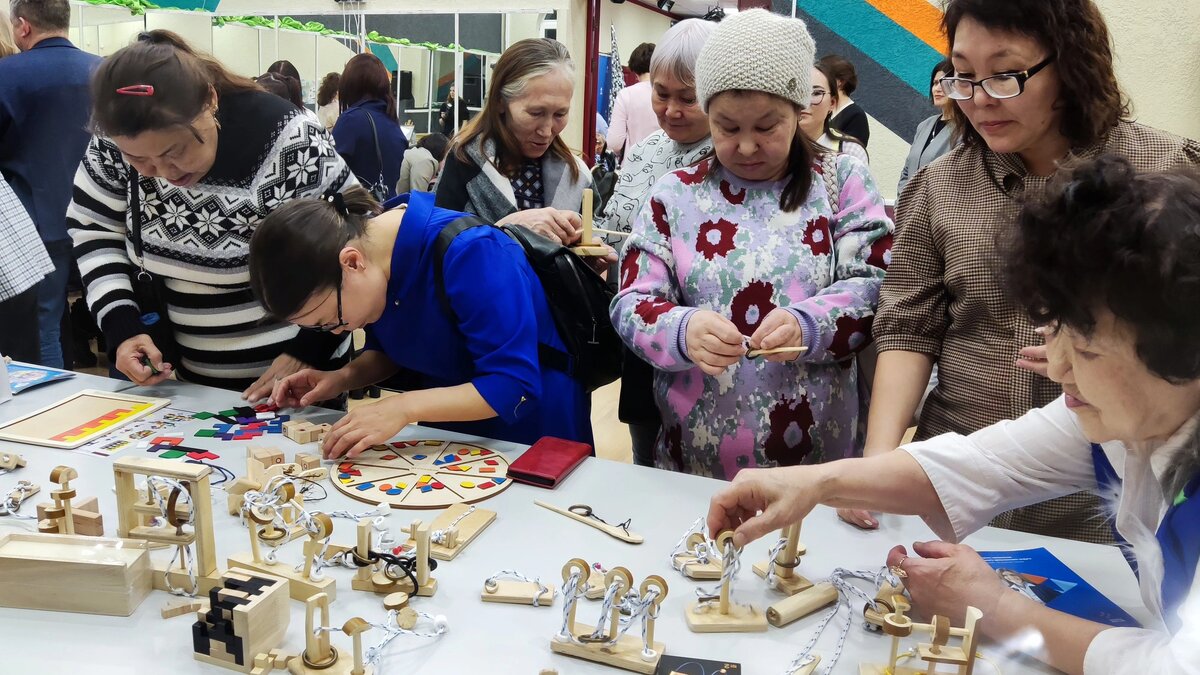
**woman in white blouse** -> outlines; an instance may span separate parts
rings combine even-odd
[[[915,607],[926,613],[961,618],[968,604],[984,610],[984,632],[997,641],[1031,633],[1039,636],[1040,658],[1067,673],[1192,673],[1200,663],[1200,585],[1194,583],[1200,546],[1200,386],[1200,175],[1192,173],[1136,174],[1127,160],[1109,155],[1058,172],[1041,203],[1027,207],[1018,220],[1006,273],[1015,299],[1045,329],[1050,377],[1063,386],[1064,396],[1045,407],[965,436],[947,434],[881,455],[810,466],[742,471],[730,487],[714,496],[708,517],[710,533],[734,527],[737,546],[801,519],[818,504],[921,516],[944,541],[916,543],[912,555],[899,545],[888,554],[887,565],[902,568]],[[1128,543],[1138,565],[1141,596],[1156,621],[1145,628],[1112,628],[1055,611],[1010,590],[973,549],[956,543],[1000,512],[1081,490],[1095,490],[1110,499],[1118,537]]]

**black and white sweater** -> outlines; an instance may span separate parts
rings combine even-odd
[[[159,178],[138,178],[145,270],[164,281],[168,314],[179,350],[179,363],[173,364],[182,380],[239,390],[261,375],[277,355],[285,352],[315,367],[327,367],[348,348],[346,338],[304,330],[269,320],[249,288],[248,247],[258,221],[291,198],[320,195],[331,189],[343,190],[357,184],[324,127],[279,98],[261,91],[223,95],[218,115],[220,127],[216,160],[209,173],[196,185],[180,189]],[[105,137],[92,138],[75,178],[73,200],[66,215],[90,308],[104,332],[111,352],[123,341],[145,331],[131,285],[138,266],[130,234],[136,222],[130,213],[130,169],[115,144]]]

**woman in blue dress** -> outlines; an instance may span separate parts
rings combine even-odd
[[[379,383],[403,368],[419,373],[423,386],[355,409],[337,423],[322,446],[326,457],[354,456],[375,444],[386,442],[410,423],[422,423],[482,437],[531,444],[545,435],[591,443],[590,400],[583,387],[566,372],[538,365],[541,346],[565,351],[538,277],[528,263],[523,248],[495,227],[472,227],[453,239],[442,258],[443,278],[435,281],[438,235],[444,227],[466,214],[434,207],[433,194],[412,193],[403,206],[384,212],[365,190],[358,188],[323,199],[297,199],[277,210],[261,223],[250,245],[251,286],[270,314],[307,327],[336,333],[366,328],[365,353],[337,371],[303,370],[278,382],[271,398],[280,407],[309,405],[345,391]]]

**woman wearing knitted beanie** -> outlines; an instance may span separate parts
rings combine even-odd
[[[1044,339],[1035,326],[1011,303],[996,274],[995,238],[1010,228],[1020,204],[1040,196],[1063,161],[1109,152],[1128,158],[1140,172],[1200,164],[1200,144],[1129,121],[1129,111],[1115,75],[1110,33],[1094,0],[1009,0],[950,0],[942,23],[951,45],[952,73],[940,81],[946,94],[956,104],[952,115],[964,141],[940,160],[917,173],[907,185],[897,210],[897,238],[889,272],[881,293],[875,332],[879,353],[864,456],[888,452],[898,447],[912,420],[935,363],[939,380],[922,407],[915,440],[924,440],[948,433],[968,434],[1049,403],[1061,395],[1062,387],[1047,377]],[[1080,493],[999,515],[994,525],[1030,532],[1100,542],[1112,541],[1111,526],[1095,496]],[[842,517],[863,527],[875,527],[877,522],[868,512],[843,510]]]
[[[821,462],[854,454],[858,406],[854,354],[867,344],[893,228],[867,167],[856,159],[819,150],[798,130],[799,113],[810,101],[814,44],[803,22],[752,9],[721,22],[702,50],[696,65],[696,92],[709,118],[715,154],[693,167],[667,174],[654,187],[634,226],[621,263],[621,289],[611,307],[612,320],[629,348],[655,367],[655,399],[664,420],[654,458],[660,468],[730,479],[742,468]],[[793,349],[750,359],[747,350]]]

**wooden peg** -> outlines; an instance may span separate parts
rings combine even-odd
[[[804,555],[806,551],[800,542],[800,523],[795,523],[784,528],[780,535],[785,541],[784,547],[777,555],[775,559],[775,590],[792,596],[813,586],[809,580],[795,572],[800,556]],[[767,579],[771,560],[756,563],[753,567],[754,574]]]
[[[352,670],[350,671],[351,675],[367,675],[368,671],[363,661],[362,634],[372,628],[371,624],[359,617],[353,617],[343,625],[342,630],[345,634],[351,637],[353,641],[353,646],[354,662]]]
[[[838,597],[838,590],[830,584],[824,582],[813,586],[772,605],[767,610],[767,620],[772,626],[781,627],[810,614],[837,601]]]
[[[317,593],[308,599],[306,603],[306,628],[305,632],[306,646],[301,658],[306,665],[319,669],[333,664],[338,658],[336,649],[330,644],[330,635],[327,631],[314,632],[317,626],[330,626],[330,597],[323,593]],[[318,612],[320,616],[320,624],[316,623]]]

